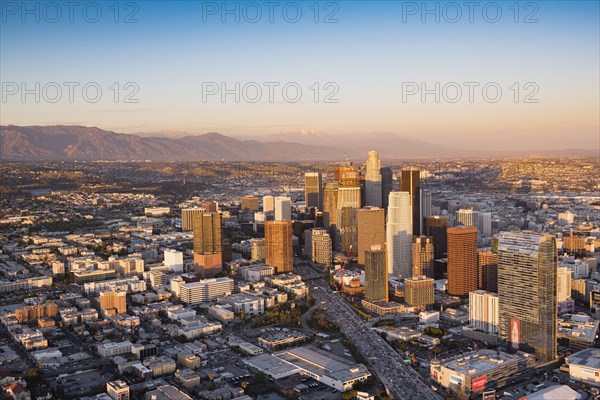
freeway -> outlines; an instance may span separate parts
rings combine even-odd
[[[402,361],[397,352],[384,340],[376,333],[368,328],[364,321],[358,317],[349,304],[332,290],[323,279],[314,281],[311,285],[311,294],[318,304],[324,304],[328,319],[337,324],[349,340],[353,342],[357,349],[367,362],[370,369],[381,381],[392,398],[397,399],[409,399],[413,398],[433,400],[442,398],[439,394],[432,390],[428,382],[413,369]]]

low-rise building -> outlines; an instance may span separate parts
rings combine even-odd
[[[600,349],[596,348],[588,348],[572,354],[565,358],[565,365],[561,366],[561,371],[567,372],[571,380],[598,387],[600,387]]]
[[[127,354],[131,353],[132,347],[132,343],[128,341],[122,342],[113,342],[105,343],[97,345],[97,351],[100,356],[105,357],[111,357],[122,354]]]
[[[598,330],[600,322],[586,315],[576,315],[566,314],[558,318],[558,324],[557,337],[560,343],[565,345],[575,351],[582,350],[586,348],[593,347],[598,335]]]

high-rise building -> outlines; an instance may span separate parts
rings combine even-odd
[[[332,243],[331,238],[327,230],[322,228],[316,228],[312,230],[311,241],[312,239],[311,248],[311,258],[314,263],[321,264],[327,266],[331,265],[332,259]]]
[[[465,226],[469,226],[478,228],[479,224],[479,215],[478,211],[474,211],[473,209],[459,209],[455,214],[456,219],[455,223],[457,227],[461,225]]]
[[[419,276],[408,277],[404,279],[405,287],[405,302],[411,306],[426,306],[434,303],[434,279],[421,275]]]
[[[333,225],[335,227],[337,220],[337,210],[339,183],[325,183],[324,188],[323,211],[323,224],[325,228],[329,228]],[[331,239],[335,239],[333,235]]]
[[[446,257],[447,251],[447,227],[448,221],[445,217],[435,216],[424,217],[424,236],[432,237],[434,248],[434,257],[436,260]]]
[[[542,235],[528,232],[503,232],[499,234],[498,253],[499,257],[498,268],[498,291],[500,308],[499,327],[499,336],[501,343],[512,350],[518,350],[533,353],[542,361],[551,361],[557,357],[557,257],[556,240],[554,236],[547,234]]]
[[[481,236],[486,237],[491,237],[492,235],[492,214],[489,212],[482,212],[480,213],[479,214],[479,229]]]
[[[447,240],[448,248],[448,265],[447,263],[448,279],[447,290],[448,294],[455,296],[467,296],[469,292],[477,290],[478,286],[478,264],[477,241],[477,229],[470,226],[460,226],[447,229],[448,236]]]
[[[274,196],[266,195],[268,196],[263,196],[263,211],[265,214],[269,212],[274,212],[275,208]]]
[[[240,207],[242,211],[250,211],[254,212],[259,210],[259,201],[258,197],[254,196],[242,196],[241,199],[241,207]]]
[[[424,229],[424,218],[432,216],[432,195],[430,190],[426,189],[421,189],[421,216],[422,232]]]
[[[412,250],[412,276],[419,276],[423,275],[429,278],[434,278],[434,247],[432,242],[432,238],[424,236],[415,236],[413,241]]]
[[[336,167],[334,171],[334,177],[337,182],[342,186],[360,186],[360,178],[358,173],[352,165],[347,165],[349,166]]]
[[[219,211],[218,207],[218,203],[214,201],[206,201],[201,203],[201,208],[202,208],[208,213],[215,213]]]
[[[292,221],[267,221],[265,224],[265,261],[267,265],[275,268],[276,273],[292,272],[293,268]]]
[[[498,266],[498,254],[491,251],[478,251],[478,288],[489,292],[498,293],[498,274],[497,270]]]
[[[279,197],[275,197],[274,201],[275,209],[275,221],[291,221],[291,197],[280,196]]]
[[[195,270],[204,276],[218,273],[222,271],[223,253],[221,214],[212,212],[194,216],[193,239],[194,261],[194,266]]]
[[[412,215],[412,210],[410,202],[410,193],[405,190],[400,192],[391,192],[389,196],[389,201],[386,232],[387,258],[387,263],[388,273],[398,277],[408,277],[412,276],[412,240],[413,236]]]
[[[563,266],[557,268],[557,300],[559,303],[571,299],[572,276],[573,274],[572,270],[569,267]]]
[[[182,231],[193,231],[193,219],[195,215],[201,215],[205,213],[205,209],[197,207],[193,208],[182,209]]]
[[[373,246],[372,248],[365,250],[365,300],[369,302],[388,302],[388,274],[386,265],[385,252],[380,246]]]
[[[220,297],[225,297],[232,294],[234,290],[234,282],[232,279],[225,277],[220,277],[218,278],[207,279],[196,282],[187,283],[179,285],[179,296],[182,302],[186,304],[197,304],[214,300]]]
[[[482,290],[478,290],[469,293],[469,324],[476,329],[487,333],[494,334],[498,333],[499,315],[499,298],[497,294]]]
[[[309,172],[305,174],[305,202],[307,208],[314,207],[320,210],[323,210],[323,197],[322,180],[322,176],[321,172]]]
[[[374,207],[365,207],[357,211],[358,235],[358,246],[357,250],[358,256],[358,263],[364,265],[365,259],[364,251],[369,249],[374,245],[385,246],[385,213],[382,208]]]
[[[361,191],[359,186],[347,186],[338,188],[337,222],[336,224],[338,240],[336,240],[339,250],[352,256],[357,256],[358,225],[357,220],[357,212],[361,204]]]
[[[262,262],[265,258],[265,239],[251,239],[251,257],[252,261],[258,262]]]
[[[377,151],[369,151],[366,164],[365,187],[365,205],[367,206],[382,207],[382,186],[381,165]]]
[[[382,192],[382,208],[387,210],[389,199],[389,193],[393,191],[394,189],[393,173],[391,167],[381,167]]]
[[[122,314],[126,312],[126,292],[118,292],[113,289],[108,291],[100,291],[99,295],[99,299],[100,307],[103,311],[108,311],[114,309],[117,314]]]
[[[410,203],[412,210],[412,219],[413,233],[416,235],[421,235],[421,220],[422,222],[421,213],[420,184],[420,169],[411,168],[409,169],[405,169],[401,171],[400,187],[400,191],[409,192],[410,196]]]

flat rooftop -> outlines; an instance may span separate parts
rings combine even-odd
[[[600,349],[596,348],[588,348],[572,354],[567,357],[566,360],[567,364],[573,364],[585,366],[591,368],[600,369]]]
[[[332,378],[343,382],[370,374],[365,366],[361,364],[352,364],[348,363],[343,359],[326,352],[320,350],[307,347],[300,347],[286,350],[274,354],[274,356],[300,368],[320,376],[328,376]]]
[[[512,363],[518,362],[524,356],[500,352],[498,353],[494,350],[480,350],[468,353],[459,358],[455,358],[448,361],[442,361],[441,365],[447,368],[465,375],[470,376],[479,375],[483,372],[487,372]]]
[[[275,376],[288,376],[299,372],[298,368],[272,355],[268,354],[263,354],[244,360],[245,363],[270,375]]]

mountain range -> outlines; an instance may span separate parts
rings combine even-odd
[[[351,159],[364,159],[369,150],[378,150],[381,158],[388,159],[474,158],[487,155],[463,149],[454,149],[428,142],[387,133],[351,136],[310,134],[286,135],[270,135],[240,139],[214,132],[197,135],[191,135],[179,132],[175,134],[147,133],[126,134],[103,130],[96,127],[58,125],[54,126],[9,126],[0,126],[0,160],[31,161],[59,161],[70,160],[91,161],[100,160],[201,161],[333,161],[342,160],[345,152]],[[597,155],[597,150],[564,149],[558,150],[512,153],[493,153],[494,157],[509,156],[565,156],[580,157]]]

